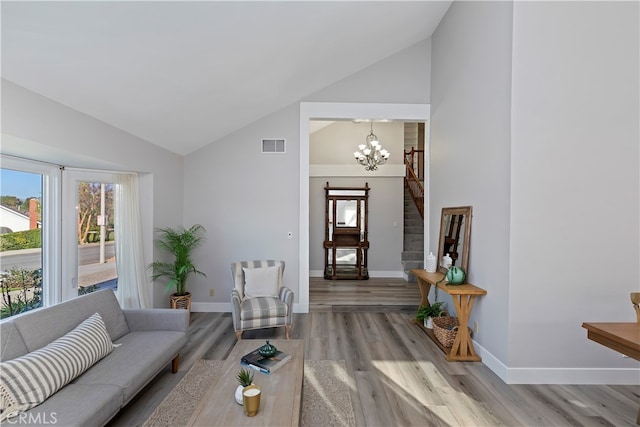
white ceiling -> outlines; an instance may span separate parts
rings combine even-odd
[[[181,155],[188,154],[252,122],[431,36],[452,1],[420,1],[318,1],[277,2],[273,1],[143,1],[139,2],[119,1],[21,2],[1,1],[2,77],[24,87]]]

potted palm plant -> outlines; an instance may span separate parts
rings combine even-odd
[[[168,278],[167,289],[175,289],[175,292],[170,295],[171,308],[182,308],[190,310],[191,306],[191,293],[186,290],[186,281],[191,274],[197,274],[207,277],[204,273],[198,270],[193,263],[191,256],[194,249],[201,245],[205,241],[204,234],[206,230],[202,225],[197,224],[187,228],[183,227],[173,228],[169,227],[155,229],[159,234],[159,238],[155,242],[157,247],[172,254],[174,258],[173,262],[155,261],[150,265],[152,272],[152,278],[154,281],[161,277]]]

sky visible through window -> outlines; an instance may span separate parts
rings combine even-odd
[[[41,200],[42,176],[38,174],[22,172],[2,168],[0,174],[0,195],[15,196],[22,200],[24,200],[30,197],[35,197]]]

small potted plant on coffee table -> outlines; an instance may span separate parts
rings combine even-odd
[[[237,373],[236,377],[239,383],[235,391],[235,399],[238,404],[243,405],[243,396],[242,398],[243,389],[253,383],[253,373],[246,369],[243,368]]]
[[[432,304],[428,306],[421,305],[418,309],[416,316],[416,321],[423,322],[424,326],[429,329],[433,329],[432,318],[440,316],[445,312],[442,307],[445,302],[437,301]]]

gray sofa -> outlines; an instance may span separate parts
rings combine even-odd
[[[186,334],[189,324],[189,314],[187,310],[158,309],[144,310],[121,309],[112,290],[103,290],[72,299],[57,305],[25,313],[0,322],[0,361],[7,361],[34,351],[65,335],[90,316],[97,312],[102,317],[111,340],[119,346],[41,404],[8,421],[14,424],[53,424],[63,426],[103,426],[146,385],[171,362],[173,373],[177,372],[179,351],[186,341]]]

